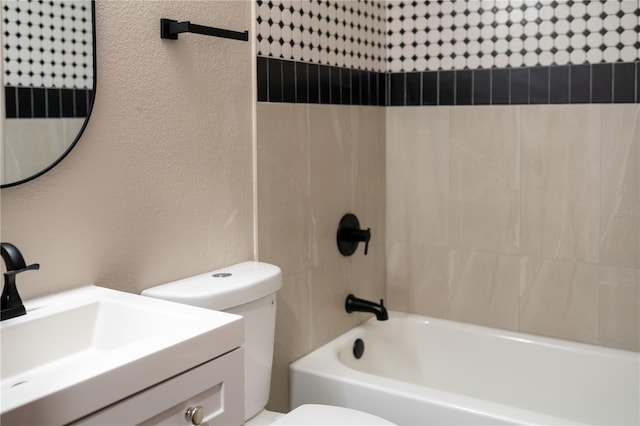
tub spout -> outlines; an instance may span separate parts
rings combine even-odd
[[[374,313],[378,321],[383,321],[388,319],[388,314],[386,309],[384,306],[382,298],[379,304],[355,297],[355,296],[351,294],[347,296],[345,303],[345,308],[348,313],[355,312],[365,312]]]

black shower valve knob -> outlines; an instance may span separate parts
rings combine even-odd
[[[371,228],[361,229],[359,222],[356,216],[350,213],[348,213],[342,217],[338,228],[337,237],[337,242],[340,253],[345,256],[350,256],[355,252],[359,243],[364,241],[365,245],[364,254],[367,255],[368,251],[369,242],[371,238]]]

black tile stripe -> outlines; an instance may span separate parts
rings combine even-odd
[[[307,68],[308,84],[308,103],[320,103],[320,98],[319,75],[319,66],[316,64],[308,64]]]
[[[636,85],[640,84],[639,82],[635,82],[634,68],[637,68],[638,64],[628,63],[619,63],[613,64],[613,101],[617,103],[633,103],[635,96],[633,88],[634,81]],[[640,102],[640,100],[636,98],[635,102]]]
[[[422,92],[421,83],[421,76],[419,72],[410,72],[406,73],[405,80],[405,105],[410,106],[416,106],[421,104],[421,96]]]
[[[555,104],[565,104],[569,103],[569,92],[570,70],[570,66],[559,66],[549,68],[550,76],[550,103]]]
[[[74,91],[74,96],[75,116],[76,118],[85,117],[87,114],[86,93],[79,91]],[[34,88],[34,102],[36,98],[36,91]],[[35,108],[34,113],[35,115]],[[44,101],[43,105],[44,106]]]
[[[61,116],[64,118],[71,118],[75,117],[75,97],[72,92],[68,91],[61,91]]]
[[[331,104],[331,86],[330,71],[330,67],[323,65],[318,65],[319,75],[319,103],[326,104]]]
[[[257,67],[256,71],[257,75],[257,100],[260,102],[265,102],[269,100],[268,93],[268,63],[267,58],[258,56],[257,59]]]
[[[510,104],[530,104],[530,94],[529,90],[530,86],[530,68],[515,68],[510,70]]]
[[[439,105],[455,105],[456,94],[455,91],[455,71],[441,71],[439,74]]]
[[[340,68],[341,76],[340,86],[341,88],[341,104],[347,105],[351,105],[352,99],[351,100],[352,94],[352,90],[351,83],[352,85],[351,76],[351,69],[347,68]]]
[[[529,99],[531,104],[548,104],[550,101],[550,71],[548,67],[538,67],[534,68],[529,68]]]
[[[473,74],[471,70],[461,70],[456,72],[456,91],[455,89],[456,97],[455,105],[472,105],[473,89]]]
[[[61,100],[60,89],[51,88],[47,90],[47,100],[48,116],[57,118],[62,116],[61,113]]]
[[[367,91],[369,95],[369,101],[368,105],[378,105],[379,101],[378,92],[378,73],[368,73],[369,81],[369,86]]]
[[[283,102],[282,91],[282,61],[274,58],[268,58],[268,97],[270,102]]]
[[[604,63],[600,64],[594,64],[592,67],[591,90],[591,102],[596,103],[611,103],[613,99],[613,66],[609,63]]]
[[[34,118],[47,118],[46,101],[46,88],[32,88],[32,97],[33,107],[32,109]],[[79,106],[78,115],[82,116],[86,116],[86,103],[82,98],[85,94],[79,91],[75,93],[77,98],[80,98],[77,103]]]
[[[636,72],[635,73],[635,88],[636,86],[635,95],[635,101],[636,103],[640,103],[640,61],[635,63],[635,68]]]
[[[492,100],[492,104],[505,105],[510,104],[510,69],[505,68],[503,69],[492,69],[492,81],[491,79],[492,90],[491,94]]]
[[[5,100],[5,117],[26,119],[35,118],[81,118],[86,117],[89,110],[92,98],[92,91],[85,89],[78,89],[26,87],[22,87],[4,86]]]
[[[359,70],[351,70],[351,105],[361,105],[361,74]]]
[[[491,81],[491,69],[481,69],[473,71],[473,78],[474,82],[473,87],[473,105],[487,105],[491,104],[491,94],[492,90]]]
[[[570,103],[590,103],[591,99],[590,87],[591,81],[591,66],[588,64],[570,66],[570,90],[569,95]]]
[[[18,118],[29,118],[33,117],[32,111],[32,107],[31,88],[27,87],[18,87],[17,92],[18,105],[17,103]]]
[[[360,105],[369,105],[371,96],[370,95],[370,89],[369,91],[371,77],[369,72],[362,70],[360,70]]]
[[[282,61],[282,86],[283,102],[290,103],[296,103],[296,79],[295,62],[291,61]]]
[[[377,96],[377,106],[384,106],[388,105],[389,98],[388,97],[388,91],[386,73],[376,73],[377,81],[378,85]]]
[[[330,67],[330,104],[341,104],[341,86],[342,82],[341,75],[341,68],[337,67]]]
[[[405,84],[405,73],[393,73],[389,75],[390,106],[405,106],[405,95],[406,91]]]
[[[511,105],[589,103],[624,103],[640,101],[640,62],[591,64],[513,68],[433,71],[397,73],[384,73],[280,60],[269,58],[275,64],[265,68],[263,61],[258,60],[258,100],[262,102],[294,102],[282,99],[282,88],[288,84],[282,79],[291,78],[296,91],[295,102],[306,103],[391,106],[438,105]],[[292,78],[281,75],[286,66],[295,70]],[[273,97],[271,93],[272,86],[278,90]],[[271,76],[272,66],[277,74]],[[266,86],[267,100],[263,99]],[[305,101],[304,90],[309,93]]]
[[[4,87],[5,99],[5,114],[6,118],[18,118],[17,105],[17,88],[8,86]]]
[[[309,89],[308,91],[309,83],[308,68],[308,64],[300,62],[295,63],[296,85],[296,97],[296,103],[309,103]]]
[[[438,105],[438,72],[421,72],[422,80],[422,105]]]

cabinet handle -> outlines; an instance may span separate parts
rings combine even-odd
[[[191,424],[195,425],[199,425],[202,423],[204,416],[204,410],[202,406],[197,406],[195,407],[189,407],[185,412],[185,419]]]

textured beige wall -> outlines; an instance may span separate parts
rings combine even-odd
[[[387,108],[387,296],[393,309],[633,350],[640,350],[640,106],[621,105]]]
[[[271,396],[268,408],[280,411],[288,410],[288,364],[372,316],[359,313],[347,314],[344,310],[344,300],[350,292],[364,298],[376,300],[384,297],[385,261],[385,189],[384,108],[347,106],[279,104],[259,103],[257,107],[258,153],[259,256],[261,260],[282,266],[284,280],[283,287],[279,292],[279,300]],[[336,233],[340,217],[349,212],[357,214],[362,227],[370,227],[372,234],[368,255],[364,257],[362,244],[354,255],[346,258],[339,253],[336,243]]]
[[[52,171],[30,183],[2,190],[2,240],[15,243],[22,251],[27,261],[41,263],[40,271],[26,273],[18,278],[22,297],[29,298],[90,283],[136,292],[153,285],[253,258],[253,224],[251,115],[252,59],[250,43],[188,34],[175,41],[160,40],[159,19],[164,17],[239,30],[251,29],[251,3],[243,1],[114,1],[98,0],[96,6],[98,83],[96,103],[87,129],[75,149]]]

